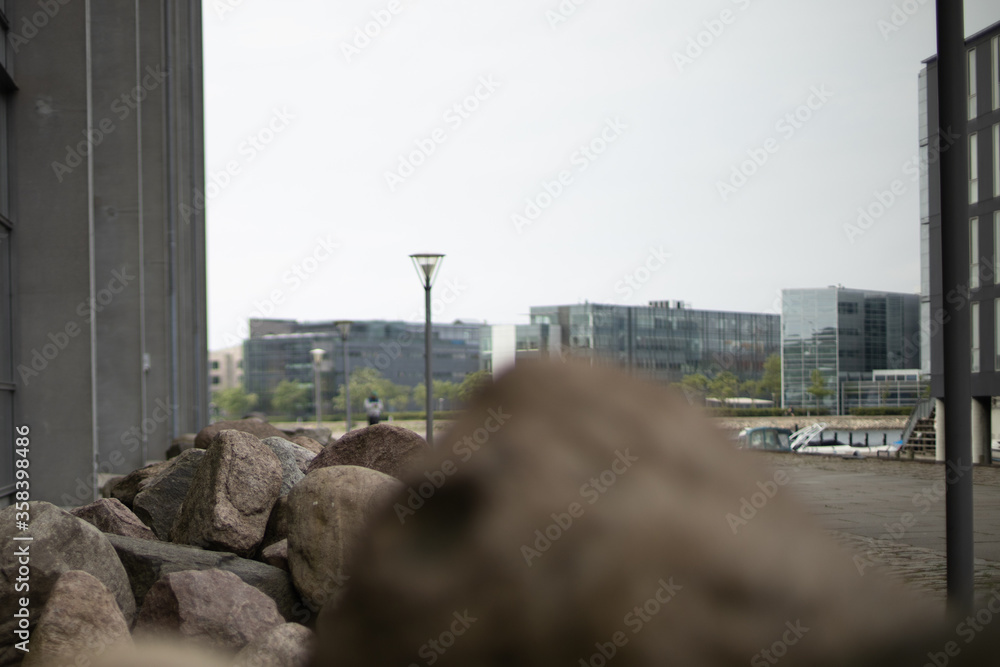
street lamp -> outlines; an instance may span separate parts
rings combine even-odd
[[[343,352],[343,363],[345,379],[345,395],[346,417],[346,431],[350,432],[352,428],[350,391],[349,386],[349,377],[350,373],[348,363],[348,358],[347,341],[352,323],[351,321],[337,321],[333,323],[341,335]]]
[[[411,257],[425,291],[425,375],[426,397],[426,440],[429,446],[433,446],[433,396],[431,343],[432,339],[431,322],[431,289],[444,254],[412,254]]]
[[[313,348],[310,352],[313,358],[314,366],[314,396],[316,416],[316,424],[317,428],[321,428],[321,399],[320,376],[320,367],[325,351],[320,348]]]

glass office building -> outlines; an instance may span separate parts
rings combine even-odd
[[[782,351],[782,405],[788,407],[822,407],[836,413],[841,411],[841,382],[870,380],[873,371],[885,369],[911,369],[920,367],[920,295],[878,292],[829,287],[821,289],[792,289],[782,291],[781,347]],[[819,371],[824,397],[809,391],[814,384],[814,371]]]
[[[645,306],[622,306],[585,303],[576,305],[531,307],[532,324],[559,325],[563,356],[588,359],[593,363],[617,366],[637,376],[664,382],[678,382],[686,375],[701,373],[710,377],[724,371],[733,372],[741,381],[761,379],[766,358],[780,350],[779,316],[766,314],[688,309],[682,302],[659,301]]]

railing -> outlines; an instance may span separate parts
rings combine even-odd
[[[901,440],[904,446],[908,443],[909,439],[919,420],[928,418],[934,411],[934,398],[926,398],[920,400],[914,407],[905,425],[901,436]]]

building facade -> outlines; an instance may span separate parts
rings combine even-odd
[[[660,301],[646,306],[622,306],[585,303],[575,305],[531,307],[531,323],[559,326],[563,356],[620,367],[637,376],[666,383],[679,381],[686,375],[701,373],[710,377],[729,370],[742,381],[762,379],[766,357],[780,352],[780,320],[778,315],[689,309],[681,302]]]
[[[322,401],[327,402],[334,397],[345,380],[343,357],[344,344],[333,322],[299,322],[291,320],[250,320],[250,339],[243,344],[246,391],[259,395],[261,409],[268,410],[275,387],[283,380],[312,385],[314,372],[311,350],[317,348],[324,350],[320,379]],[[360,368],[372,368],[397,385],[412,387],[425,382],[425,324],[397,321],[353,321],[346,344],[350,371]],[[433,379],[460,382],[469,374],[480,369],[480,324],[432,324]]]
[[[13,485],[12,424],[30,427],[32,461],[31,498],[66,505],[86,504],[97,497],[97,473],[124,473],[164,455],[173,437],[208,424],[204,217],[196,203],[204,187],[200,1],[128,3],[0,1],[0,298],[0,503],[10,502]]]
[[[244,386],[243,357],[243,345],[238,345],[223,349],[209,352],[209,390],[213,393],[224,390]]]
[[[872,380],[873,371],[915,368],[920,363],[920,295],[856,290],[837,287],[817,289],[790,289],[782,291],[781,342],[782,366],[782,407],[821,407],[839,414],[843,408],[842,382]]]
[[[517,361],[528,359],[560,359],[562,354],[561,332],[560,325],[540,324],[520,325],[483,325],[480,341],[480,369],[492,373],[500,373],[515,365]]]

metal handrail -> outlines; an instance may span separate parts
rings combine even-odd
[[[920,400],[914,407],[905,425],[901,436],[901,440],[904,446],[907,444],[912,433],[920,419],[928,418],[934,411],[934,398],[926,398]]]

